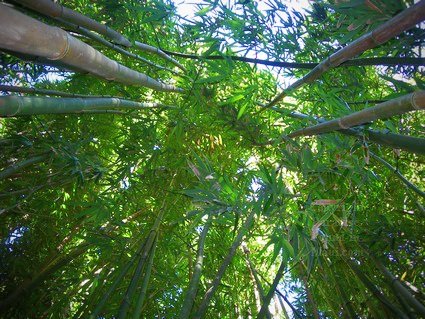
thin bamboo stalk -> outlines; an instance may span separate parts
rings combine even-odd
[[[156,236],[150,253],[149,254],[149,258],[147,262],[145,273],[143,279],[141,290],[139,296],[137,300],[135,309],[132,316],[133,319],[139,319],[141,316],[142,310],[146,296],[147,290],[149,284],[153,263],[154,258],[157,245],[156,244],[157,240],[157,236]]]
[[[256,210],[252,209],[242,226],[241,226],[235,239],[230,248],[228,253],[222,263],[210,287],[205,294],[196,313],[193,318],[196,319],[200,319],[204,318],[210,303],[214,295],[218,288],[227,268],[230,264],[247,231],[249,230],[253,221],[255,215],[255,211]]]
[[[135,42],[135,47],[141,50],[141,51],[155,54],[168,61],[175,65],[183,71],[187,73],[187,69],[181,64],[178,61],[171,57],[159,48],[149,45],[136,41]]]
[[[359,125],[379,119],[387,118],[414,110],[421,110],[425,109],[425,91],[419,91],[391,100],[379,104],[373,107],[356,112],[349,115],[328,121],[293,132],[288,135],[289,137],[293,138],[301,136],[308,136],[320,134],[342,129],[347,129],[357,125]]]
[[[367,277],[353,261],[349,260],[348,259],[347,263],[354,273],[371,293],[375,297],[382,303],[382,305],[392,312],[395,315],[399,318],[409,319],[403,312],[394,305],[392,303]]]
[[[261,309],[257,316],[257,319],[262,319],[266,317],[266,315],[271,300],[284,273],[285,269],[287,265],[287,262],[282,260],[274,279],[272,284],[267,294],[264,299]]]
[[[0,171],[0,180],[6,179],[7,178],[20,171],[21,170],[34,164],[42,162],[49,158],[50,154],[44,154],[36,156],[35,156],[26,160],[17,163],[12,165],[4,170]]]
[[[384,43],[392,38],[413,27],[425,19],[425,0],[422,0],[417,3],[404,10],[372,31],[362,36],[330,56],[320,63],[311,71],[306,75],[292,84],[286,89],[276,96],[266,107],[271,107],[277,104],[289,93],[297,89],[306,84],[313,82],[321,76],[327,71],[360,54],[365,51]]]
[[[92,19],[66,7],[59,4],[59,3],[49,0],[14,0],[15,2],[42,14],[54,18],[60,18],[71,23],[79,25],[83,27],[101,34],[119,44],[127,47],[131,46],[131,42],[122,35],[116,31],[103,24],[99,23]]]
[[[390,164],[380,157],[373,153],[374,152],[369,151],[370,156],[385,166],[390,170],[407,186],[407,188],[411,190],[422,197],[425,198],[425,192],[421,190],[413,184],[403,175],[395,168]]]
[[[83,98],[62,98],[40,97],[26,97],[9,95],[11,96],[0,96],[0,116],[32,115],[41,114],[56,114],[93,111],[113,108],[126,109],[133,109],[137,110],[149,108],[171,108],[173,107],[157,103],[144,103],[114,98],[91,98],[87,99]]]
[[[210,214],[207,220],[199,237],[198,247],[197,252],[196,260],[193,273],[188,286],[183,304],[179,314],[179,319],[189,319],[197,293],[200,280],[202,272],[204,253],[204,247],[208,231],[211,223],[212,215]]]
[[[69,66],[78,68],[105,79],[131,85],[145,86],[152,89],[160,91],[177,92],[183,91],[171,85],[163,84],[144,74],[131,69],[124,66],[115,61],[110,59],[92,47],[70,35],[60,28],[49,26],[35,19],[29,17],[15,10],[4,4],[0,4],[0,27],[2,31],[0,34],[0,48],[26,54],[38,56],[51,60],[59,61]]]
[[[192,54],[188,54],[163,50],[167,54],[188,59],[201,60],[229,60],[272,66],[290,69],[314,69],[319,63],[308,63],[286,62],[252,58],[230,55],[211,55],[205,56]],[[388,66],[397,66],[401,65],[406,66],[421,66],[425,65],[425,58],[416,58],[394,57],[374,57],[372,58],[361,58],[349,60],[337,66],[338,67],[361,66],[373,66],[377,65]]]
[[[423,317],[425,317],[425,306],[414,297],[400,282],[373,254],[368,253],[378,269],[379,269],[386,279],[389,285],[419,314]]]

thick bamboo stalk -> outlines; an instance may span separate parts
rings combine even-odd
[[[114,98],[114,97],[115,96],[99,95],[91,95],[77,94],[60,91],[47,89],[33,88],[17,86],[5,85],[0,85],[0,91],[6,92],[27,93],[45,95],[59,96],[63,97],[84,98]],[[119,98],[120,97],[115,97],[115,98]]]
[[[207,220],[199,237],[198,247],[197,252],[196,260],[193,273],[188,286],[183,304],[179,314],[179,319],[189,319],[197,293],[200,280],[202,272],[204,253],[204,247],[207,235],[211,222],[212,215],[210,214]]]
[[[22,161],[12,165],[4,170],[0,171],[0,180],[6,179],[7,178],[25,168],[34,164],[42,162],[49,158],[49,154],[43,154],[41,155],[32,157],[32,158]]]
[[[196,313],[193,318],[196,319],[200,319],[204,318],[210,303],[214,295],[218,288],[227,268],[230,264],[247,231],[249,230],[253,221],[255,214],[254,208],[249,214],[243,224],[240,228],[236,237],[230,248],[228,253],[222,263],[210,287],[205,294]]]
[[[137,110],[149,108],[169,108],[171,107],[157,103],[144,103],[114,98],[62,98],[40,97],[26,97],[9,95],[11,96],[0,96],[0,117],[23,115],[54,114],[62,114],[78,112],[84,112],[109,109],[133,109]]]
[[[103,24],[99,23],[92,19],[51,0],[14,0],[15,2],[42,14],[54,18],[59,18],[74,24],[76,24],[88,29],[96,32],[105,36],[114,41],[114,42],[127,47],[131,46],[131,42],[122,35],[116,31]]]
[[[182,71],[187,72],[186,68],[176,60],[170,56],[160,49],[156,47],[149,45],[136,41],[135,42],[135,47],[136,47],[141,50],[141,51],[155,54],[168,61],[175,65],[182,70]]]
[[[105,79],[132,85],[145,86],[155,90],[162,91],[181,92],[182,90],[170,85],[163,84],[151,78],[144,74],[131,69],[124,66],[115,61],[108,58],[97,50],[72,36],[60,28],[49,26],[25,15],[3,4],[0,4],[0,28],[2,31],[0,34],[0,48],[31,55],[39,56],[51,60],[59,61],[69,66],[78,68]]]
[[[364,52],[365,51],[384,43],[392,38],[413,27],[425,19],[425,0],[422,0],[408,8],[370,32],[360,37],[335,53],[320,63],[315,68],[302,78],[293,83],[286,89],[276,96],[266,107],[271,107],[277,104],[290,92],[292,92],[304,85],[313,82],[330,69],[336,67],[346,61]]]
[[[105,46],[112,49],[121,54],[140,61],[150,66],[157,68],[161,70],[166,70],[174,74],[178,74],[174,70],[164,67],[154,63],[153,62],[138,55],[128,51],[106,40],[100,36],[94,33],[89,30],[77,25],[61,20],[58,21],[62,24],[71,29]]]
[[[425,109],[425,91],[419,91],[391,100],[379,104],[373,107],[362,110],[343,117],[321,123],[313,126],[298,130],[288,135],[289,137],[293,138],[301,136],[308,136],[326,133],[332,131],[351,128],[351,127],[374,121],[378,119],[383,119],[387,118],[414,110],[421,110]]]
[[[241,56],[227,55],[211,55],[205,56],[192,54],[188,54],[163,50],[167,54],[188,59],[201,60],[229,60],[272,66],[290,69],[314,69],[319,63],[307,63],[287,62],[270,60],[251,58]],[[416,58],[394,57],[373,57],[371,58],[361,58],[349,60],[337,66],[338,67],[361,66],[375,66],[379,65],[386,66],[397,66],[401,65],[406,66],[421,66],[425,65],[425,58]]]

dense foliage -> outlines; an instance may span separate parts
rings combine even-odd
[[[160,48],[182,64],[184,70],[154,54],[149,54],[132,47],[125,49],[168,69],[161,69],[120,53],[78,33],[67,25],[17,5],[17,9],[47,24],[58,25],[113,60],[156,79],[183,89],[182,93],[168,93],[101,79],[57,64],[6,50],[0,51],[0,84],[161,104],[157,107],[131,110],[18,116],[0,119],[0,316],[7,318],[292,318],[418,318],[425,315],[424,218],[424,111],[414,111],[354,127],[353,135],[334,132],[310,137],[288,138],[288,134],[324,119],[337,118],[425,88],[423,51],[424,31],[418,25],[364,53],[348,64],[327,71],[317,80],[291,92],[274,107],[263,107],[285,87],[306,75],[313,66],[414,4],[410,1],[393,0],[341,1],[318,1],[303,9],[280,0],[238,1],[204,0],[192,5],[195,14],[183,14],[178,1],[164,0],[63,0],[61,4],[109,26],[130,39]],[[380,134],[415,137],[413,152],[372,140],[371,130]],[[299,63],[285,67],[267,66],[260,60]],[[256,63],[238,61],[235,57],[257,59]],[[10,93],[33,97],[36,93]]]

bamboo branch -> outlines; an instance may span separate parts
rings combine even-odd
[[[0,48],[18,52],[42,57],[51,60],[59,61],[69,66],[78,68],[107,80],[111,80],[126,84],[145,86],[158,91],[183,92],[182,90],[170,85],[163,84],[144,74],[131,69],[124,66],[115,61],[110,59],[92,47],[70,35],[60,28],[49,26],[25,15],[3,4],[0,4],[0,27],[2,31],[0,34]]]
[[[135,42],[135,46],[139,49],[144,52],[153,53],[170,62],[175,65],[182,70],[182,71],[187,72],[186,68],[182,65],[176,60],[171,57],[159,48],[152,46],[136,41]]]
[[[150,108],[174,108],[169,106],[158,103],[144,103],[121,99],[115,98],[62,98],[40,97],[27,97],[10,95],[8,96],[0,96],[0,117],[5,117],[21,115],[55,114],[57,114],[95,112],[100,109],[104,114],[106,110],[112,108],[116,109],[133,109],[138,110]]]
[[[349,44],[318,64],[315,68],[306,75],[292,84],[275,97],[266,107],[271,107],[279,103],[289,93],[297,89],[306,84],[313,82],[321,76],[327,71],[360,54],[365,51],[384,43],[394,37],[411,28],[425,19],[425,0],[418,1],[419,2],[404,10],[400,13],[386,22],[379,26],[374,30],[362,36]]]
[[[13,0],[13,1],[42,14],[56,19],[58,18],[94,31],[107,37],[114,41],[114,42],[127,47],[131,47],[131,42],[122,35],[116,31],[103,24],[99,23],[92,19],[66,7],[59,4],[59,3],[49,0]]]
[[[210,287],[205,294],[196,313],[193,318],[196,319],[200,319],[204,318],[212,298],[217,290],[228,266],[229,266],[235,254],[237,249],[241,243],[246,233],[251,226],[253,220],[255,215],[255,211],[256,210],[252,209],[242,226],[241,226],[235,239],[230,248],[228,253],[222,263]]]
[[[308,136],[320,134],[342,129],[346,129],[379,119],[383,119],[408,112],[414,110],[420,110],[425,109],[425,91],[418,91],[413,93],[391,100],[378,104],[374,107],[368,108],[362,110],[343,117],[321,123],[313,126],[298,130],[288,135],[289,137],[293,138],[301,136]]]
[[[212,215],[210,214],[207,220],[199,237],[199,241],[198,246],[195,266],[194,267],[194,271],[189,283],[183,303],[182,307],[179,314],[179,319],[189,319],[197,293],[200,280],[202,272],[204,253],[204,247],[208,231],[211,223]]]
[[[187,54],[165,50],[162,51],[170,55],[188,59],[201,60],[228,60],[244,62],[279,67],[290,69],[314,69],[319,63],[308,63],[286,62],[261,59],[230,55],[205,55],[205,56],[193,54]],[[425,58],[392,57],[375,57],[371,58],[361,58],[349,60],[337,66],[338,67],[361,66],[373,66],[377,65],[388,66],[396,66],[400,65],[407,66],[421,66],[425,65]]]
[[[0,180],[2,180],[7,178],[18,172],[23,169],[34,164],[42,162],[49,158],[49,154],[42,154],[44,155],[35,156],[31,158],[17,163],[12,165],[4,170],[0,171]]]

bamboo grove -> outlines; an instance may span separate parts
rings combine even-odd
[[[425,200],[424,159],[425,60],[423,56],[425,1],[392,0],[291,2],[278,0],[250,1],[101,0],[97,1],[0,0],[0,318],[258,318],[425,318],[424,233]]]

